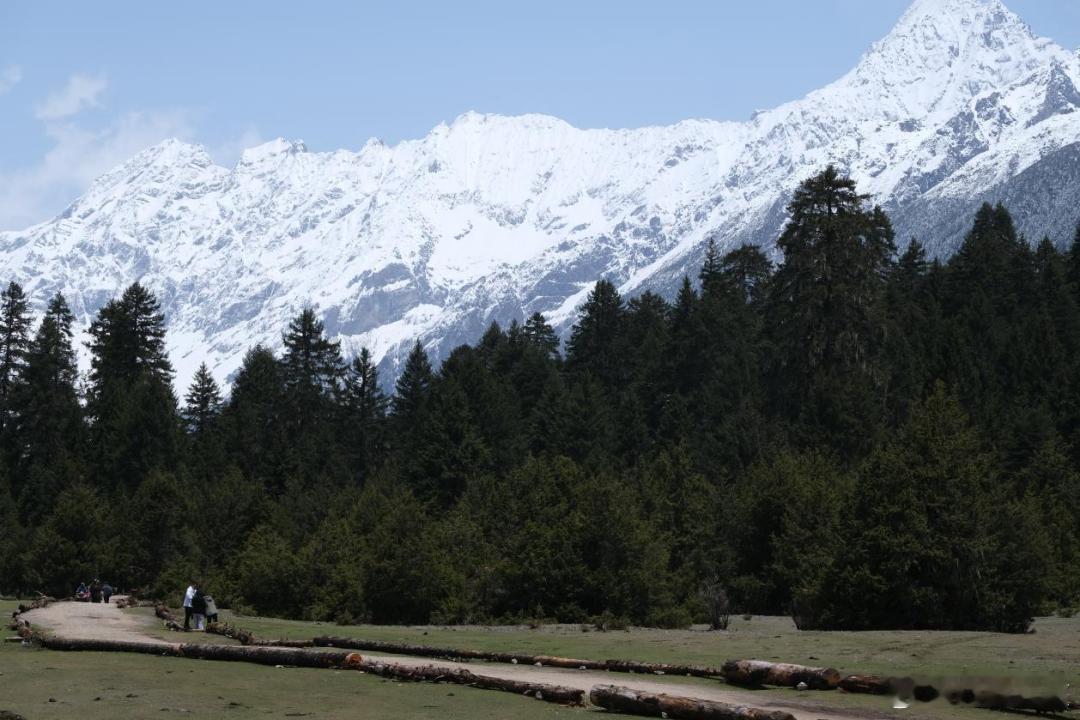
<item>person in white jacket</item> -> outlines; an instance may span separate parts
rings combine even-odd
[[[195,582],[191,582],[185,593],[183,603],[185,619],[184,620],[184,631],[190,631],[190,624],[193,612],[192,609],[192,603],[196,592],[197,586]]]

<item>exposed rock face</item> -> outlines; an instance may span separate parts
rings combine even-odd
[[[124,286],[139,278],[160,294],[170,325],[170,349],[182,384],[205,358],[221,379],[236,369],[247,347],[259,342],[276,347],[287,320],[305,305],[314,306],[349,353],[366,344],[390,373],[416,337],[438,355],[476,338],[487,324],[541,311],[564,329],[596,278],[608,277],[630,294],[647,287],[668,290],[686,272],[694,273],[708,236],[726,247],[748,242],[770,246],[784,223],[786,202],[797,183],[831,163],[839,165],[893,214],[901,240],[916,235],[940,255],[954,250],[980,201],[1006,201],[1028,238],[1067,241],[1080,213],[1080,57],[1038,37],[998,0],[917,0],[887,37],[874,45],[851,73],[819,91],[741,123],[697,121],[633,130],[580,130],[552,117],[467,114],[419,139],[389,147],[373,139],[357,152],[310,153],[300,142],[276,141],[248,150],[233,169],[218,167],[201,147],[170,140],[150,148],[104,176],[58,218],[22,231],[0,233],[0,257],[41,306],[55,290],[63,290],[83,323]]]

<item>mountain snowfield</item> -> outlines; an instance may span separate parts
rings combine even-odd
[[[100,178],[59,217],[22,231],[0,233],[0,258],[40,307],[58,289],[66,294],[82,324],[126,285],[140,279],[159,294],[169,322],[169,348],[182,385],[204,359],[222,380],[237,368],[246,350],[258,342],[277,348],[287,322],[304,306],[315,307],[348,355],[368,346],[390,378],[415,338],[440,357],[461,342],[473,342],[492,319],[504,323],[539,310],[564,331],[597,278],[612,278],[627,295],[649,288],[668,293],[684,273],[694,273],[709,236],[725,248],[748,242],[770,247],[784,223],[786,203],[797,183],[831,163],[838,164],[891,213],[902,241],[915,235],[941,255],[954,249],[979,202],[1005,200],[1028,236],[1066,242],[1080,214],[1080,56],[1037,36],[998,0],[916,0],[889,35],[874,45],[851,72],[819,91],[740,123],[691,120],[671,126],[624,130],[579,130],[554,117],[468,114],[433,129],[427,137],[390,146],[373,139],[357,152],[309,153],[301,142],[275,141],[247,150],[233,169],[217,166],[202,147],[171,140],[150,148]]]

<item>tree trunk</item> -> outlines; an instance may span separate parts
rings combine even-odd
[[[505,691],[563,705],[584,705],[584,691],[566,687],[483,676],[461,669],[404,665],[364,658],[359,654],[346,651],[315,651],[289,647],[214,645],[190,643],[144,642],[57,638],[36,633],[25,623],[20,629],[20,636],[34,641],[49,650],[74,651],[124,652],[207,660],[245,662],[265,665],[316,668],[348,668],[405,681],[423,681],[446,682],[484,689]]]
[[[882,678],[877,676],[861,675],[849,675],[841,680],[839,684],[839,688],[847,692],[865,694],[886,695],[892,693],[892,685],[888,679]]]
[[[593,688],[589,696],[591,703],[607,710],[621,713],[653,717],[666,717],[675,720],[795,720],[794,715],[781,711],[774,711],[690,698],[646,693],[619,686],[599,685]]]
[[[412,666],[386,662],[380,659],[366,658],[356,653],[351,653],[344,666],[381,676],[406,681],[419,681],[446,682],[484,689],[505,691],[563,705],[584,705],[585,692],[574,688],[493,677],[475,674],[466,669],[441,667],[429,665],[423,666]]]
[[[622,660],[607,660],[604,664],[604,669],[616,672],[638,673],[664,675],[678,675],[710,678],[721,676],[723,671],[718,668],[683,665],[652,663]]]
[[[177,631],[184,631],[184,628],[177,618],[165,604],[157,604],[155,607],[155,615],[163,621],[165,627],[170,630]]]
[[[724,663],[722,670],[723,677],[732,684],[754,687],[765,685],[792,687],[804,682],[810,689],[821,690],[835,689],[841,681],[841,676],[837,670],[830,668],[818,668],[782,663],[773,663],[755,660],[732,660]]]
[[[265,640],[256,637],[250,632],[234,626],[222,623],[207,623],[206,632],[225,636],[238,641],[243,645],[271,647],[310,648],[315,645],[311,640],[288,640],[284,639],[272,640]]]
[[[340,637],[320,636],[313,639],[314,646],[345,648],[398,655],[446,659],[478,660],[525,665],[537,665],[562,668],[650,674],[691,675],[701,677],[716,677],[722,674],[720,669],[693,666],[646,663],[624,660],[611,660],[601,661],[542,655],[533,655],[447,648]]]

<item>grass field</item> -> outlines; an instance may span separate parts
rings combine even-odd
[[[248,718],[263,717],[454,719],[479,718],[581,718],[593,716],[593,711],[561,708],[503,694],[442,685],[401,684],[351,672],[273,668],[131,655],[56,653],[5,644],[0,647],[0,708],[18,712],[28,718],[162,718],[169,712],[206,717]],[[728,632],[634,630],[584,633],[577,626],[480,628],[340,626],[252,617],[235,617],[223,612],[223,618],[265,637],[309,638],[320,633],[468,648],[506,650],[600,659],[619,658],[715,665],[737,656],[835,666],[843,672],[863,672],[931,678],[962,675],[1019,678],[1029,685],[1050,678],[1049,689],[1058,690],[1067,682],[1080,687],[1080,619],[1041,619],[1033,635],[1009,636],[978,633],[799,633],[787,618],[736,619]],[[877,718],[948,719],[988,717],[988,712],[954,707],[942,702],[894,711],[884,698],[828,694],[831,702]],[[174,641],[179,637],[163,629],[148,609],[129,610],[143,619],[148,633]],[[184,641],[224,642],[220,637],[184,634]],[[694,685],[714,681],[682,679],[690,695]],[[776,689],[762,692],[771,698],[795,691]],[[5,617],[14,603],[0,603]],[[612,675],[615,684],[627,676]]]

